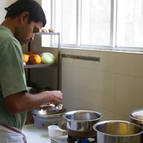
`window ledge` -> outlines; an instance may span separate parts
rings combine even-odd
[[[128,53],[139,54],[143,54],[143,49],[135,49],[131,48],[133,49],[129,48],[114,48],[108,47],[102,46],[104,47],[75,47],[77,48],[73,47],[75,48],[71,47],[62,47],[61,46],[62,50],[67,50],[65,51],[69,50],[73,50],[88,51],[93,51],[91,50],[96,51],[100,51],[109,52],[113,52]]]

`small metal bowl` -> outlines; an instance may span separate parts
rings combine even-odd
[[[138,109],[133,111],[129,114],[129,115],[131,122],[132,122],[139,125],[141,127],[142,127],[143,130],[143,109]]]
[[[90,131],[90,130],[92,131],[93,130],[92,126],[94,126],[92,125],[96,123],[104,116],[100,113],[95,111],[89,110],[77,110],[73,111],[70,111],[65,113],[64,116],[64,117],[67,122],[67,128],[74,131]]]
[[[63,118],[67,121],[67,125],[66,128],[67,126],[68,135],[73,137],[76,138],[83,138],[96,137],[96,131],[93,130],[93,125],[99,121],[103,116],[102,113],[97,112],[92,110],[76,110],[74,111],[70,111],[65,113],[63,117],[65,117]]]
[[[38,117],[45,118],[49,118],[52,117],[50,118],[62,116],[66,111],[66,110],[62,104],[55,105],[53,104],[44,104],[46,105],[41,105],[42,109],[40,110],[34,110],[33,109],[32,114]]]

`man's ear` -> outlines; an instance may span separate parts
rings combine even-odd
[[[19,19],[20,24],[23,24],[28,23],[29,17],[29,12],[24,12],[20,14]]]

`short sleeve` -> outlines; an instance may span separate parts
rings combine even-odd
[[[22,59],[22,54],[21,45],[11,40],[12,41],[3,42],[0,46],[0,81],[2,92],[4,98],[12,94],[19,93],[17,92],[25,91],[26,89],[26,81],[24,69]]]

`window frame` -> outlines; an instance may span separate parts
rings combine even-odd
[[[118,6],[118,0],[111,0],[111,9],[110,30],[110,45],[82,45],[81,42],[81,27],[82,7],[82,0],[77,0],[76,3],[76,11],[77,9],[76,18],[76,40],[75,44],[67,44],[61,43],[61,47],[68,48],[72,48],[77,49],[75,48],[86,49],[96,49],[107,50],[124,51],[143,51],[143,47],[136,47],[118,46],[117,43],[117,24]],[[56,0],[50,0],[51,2],[51,28],[54,29],[55,29],[56,25],[55,18],[56,17],[55,6]],[[61,35],[61,40],[62,38],[62,33]],[[61,30],[62,32],[62,29]]]

